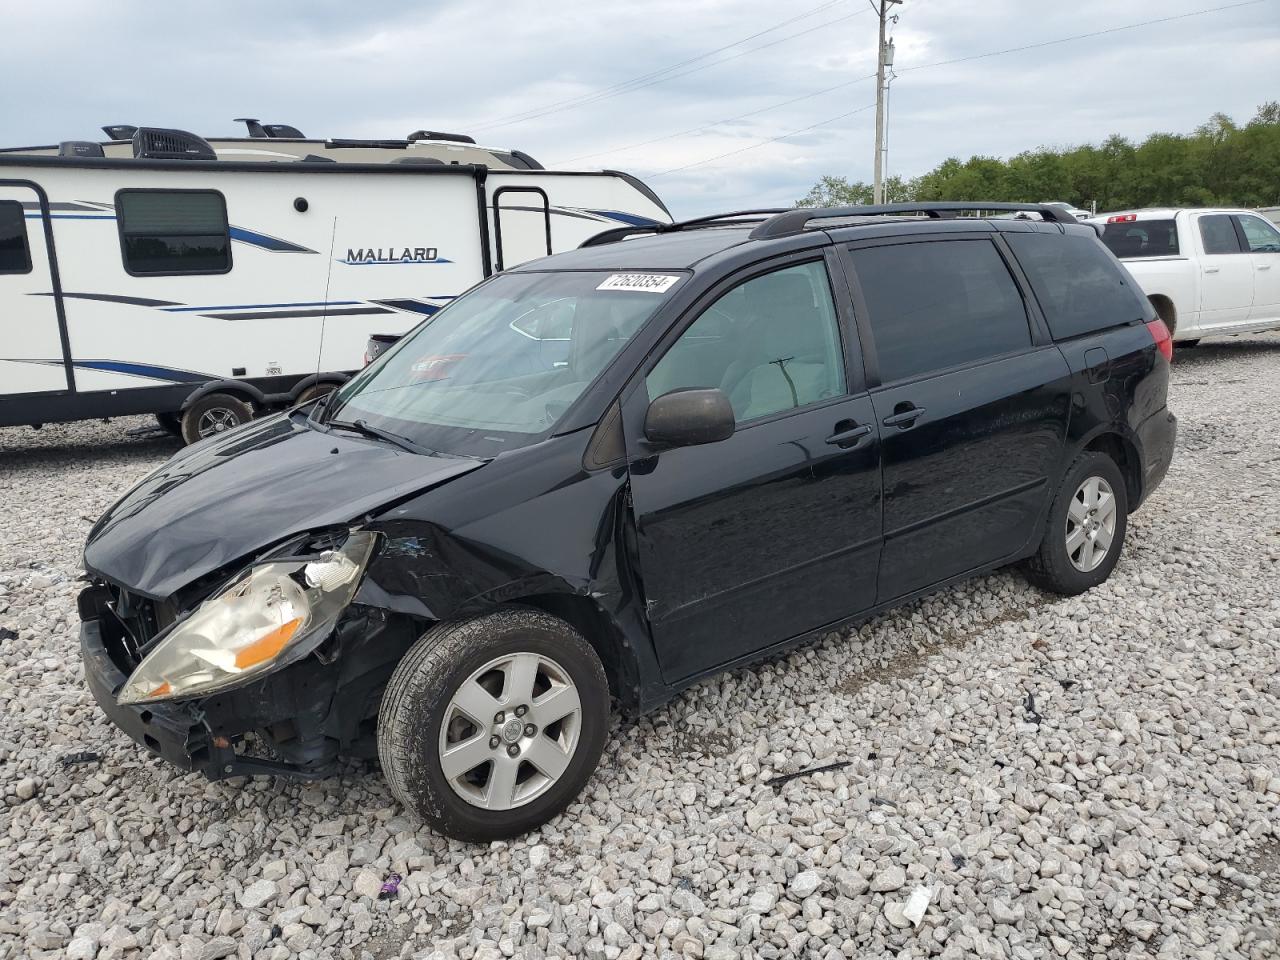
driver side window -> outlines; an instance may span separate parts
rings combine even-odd
[[[844,366],[835,309],[824,263],[816,261],[778,270],[753,278],[723,294],[692,323],[645,378],[650,401],[675,389],[718,388],[728,396],[739,424],[845,394]]]

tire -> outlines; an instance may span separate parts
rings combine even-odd
[[[424,634],[398,665],[384,694],[379,713],[378,748],[382,769],[394,795],[405,807],[433,829],[454,839],[481,843],[518,836],[554,818],[581,792],[597,765],[609,732],[609,690],[602,664],[590,644],[569,624],[548,614],[527,608],[514,608],[464,621],[440,624]],[[573,706],[572,691],[577,693],[577,712],[557,719],[556,714]],[[447,774],[443,758],[457,750]],[[469,714],[458,705],[461,699],[475,709]],[[490,710],[495,714],[480,718],[473,714]],[[528,686],[519,679],[533,677]]]
[[[181,430],[183,439],[190,445],[208,437],[217,435],[253,420],[253,409],[247,402],[233,395],[224,393],[213,393],[201,398],[191,405],[182,415]]]
[[[1028,580],[1041,588],[1067,596],[1078,595],[1105,581],[1118,562],[1127,528],[1128,504],[1123,475],[1114,461],[1103,453],[1087,452],[1077,457],[1066,472],[1050,509],[1043,539],[1037,552],[1027,564]],[[1095,506],[1090,507],[1088,481],[1096,481],[1100,495]],[[1100,541],[1106,539],[1105,552],[1099,553]],[[1107,491],[1110,495],[1111,510],[1107,512]],[[1069,548],[1069,539],[1076,545]]]
[[[332,393],[337,389],[338,385],[330,382],[324,382],[315,384],[307,388],[300,393],[295,402],[295,406],[305,404]]]
[[[182,423],[181,416],[176,413],[167,412],[155,414],[156,418],[158,424],[162,429],[171,434],[178,437],[182,437]]]

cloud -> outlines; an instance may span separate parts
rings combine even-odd
[[[870,179],[874,111],[814,126],[874,101],[873,82],[854,83],[813,98],[805,95],[873,72],[876,25],[863,0],[812,0],[796,7],[763,0],[656,0],[646,3],[518,0],[484,7],[464,2],[276,3],[119,0],[115,3],[4,1],[10,43],[0,69],[0,124],[13,144],[92,138],[101,124],[124,122],[175,126],[207,134],[232,133],[236,115],[292,123],[315,137],[398,137],[422,127],[473,132],[482,143],[519,148],[549,162],[610,150],[575,165],[623,168],[649,178],[677,215],[696,215],[724,208],[791,204],[823,173]],[[890,171],[912,176],[951,155],[1009,155],[1033,147],[1100,140],[1114,132],[1137,138],[1157,130],[1188,131],[1217,109],[1247,120],[1260,101],[1276,94],[1257,82],[1280,57],[1280,4],[1273,0],[1203,16],[926,70],[920,66],[1195,10],[1213,0],[1079,1],[1070,5],[1020,1],[905,0],[894,30],[899,74],[890,101]],[[792,18],[796,21],[703,60],[693,58]],[[607,88],[685,62],[674,68],[613,96]],[[694,133],[637,146],[682,130]]]

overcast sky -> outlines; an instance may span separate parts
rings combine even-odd
[[[98,138],[103,123],[175,126],[210,136],[235,132],[234,116],[290,123],[315,137],[402,137],[421,127],[472,133],[481,144],[524,149],[548,166],[621,168],[646,178],[679,217],[748,206],[791,205],[824,173],[871,180],[874,118],[874,74],[876,22],[868,0],[500,0],[496,3],[315,0],[300,2],[81,0],[0,0],[9,40],[0,63],[0,128],[10,146]],[[896,70],[890,101],[890,173],[921,174],[948,156],[1011,155],[1032,147],[1097,141],[1114,132],[1138,139],[1154,131],[1187,132],[1219,110],[1244,123],[1263,101],[1280,97],[1280,0],[1267,0],[1194,17],[950,65],[933,64],[1220,6],[1225,0],[906,0],[896,11]]]

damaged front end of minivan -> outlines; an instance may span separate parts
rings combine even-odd
[[[251,561],[200,600],[208,579],[160,602],[100,578],[80,594],[81,642],[88,685],[105,714],[135,740],[182,769],[201,772],[214,779],[247,774],[270,773],[314,777],[330,773],[339,755],[375,756],[377,701],[390,673],[417,636],[411,623],[376,607],[354,602],[381,537],[357,528],[296,537]]]
[[[79,598],[82,655],[88,686],[106,716],[138,743],[176,767],[218,779],[258,773],[317,779],[334,773],[341,760],[377,757],[378,711],[387,683],[407,651],[435,622],[487,612],[507,602],[540,605],[606,640],[621,633],[617,622],[640,617],[635,588],[619,581],[616,547],[624,518],[610,504],[620,503],[625,481],[605,470],[587,475],[539,500],[536,513],[527,506],[582,453],[585,435],[550,466],[485,475],[486,460],[409,455],[359,437],[317,431],[301,414],[260,421],[226,437],[188,448],[133,488],[92,530],[85,550],[86,586]],[[559,531],[560,539],[530,535],[534,517]],[[639,689],[635,676],[615,678],[631,700]],[[454,480],[474,475],[483,491]]]

